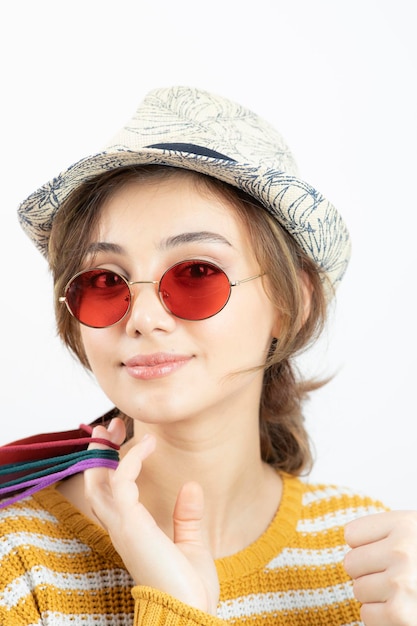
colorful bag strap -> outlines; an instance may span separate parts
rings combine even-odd
[[[93,426],[100,424],[106,424],[118,413],[117,409],[113,409],[89,425],[81,424],[79,429],[40,434],[15,441],[0,447],[0,509],[20,500],[46,487],[67,477],[94,467],[104,467],[114,469],[118,466],[119,456],[118,451],[120,447],[103,438],[91,437]],[[104,445],[105,449],[87,449],[92,442]]]

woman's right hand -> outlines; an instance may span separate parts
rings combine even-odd
[[[147,436],[131,448],[121,460],[117,469],[96,468],[85,471],[85,495],[95,515],[107,531],[114,546],[136,584],[158,589],[173,596],[183,602],[215,616],[219,593],[219,583],[213,558],[202,537],[202,522],[204,507],[203,491],[200,485],[194,482],[185,483],[178,494],[173,513],[173,541],[159,528],[151,515],[141,502],[137,481],[143,462],[155,449],[156,441],[153,436]],[[92,436],[106,438],[118,444],[123,442],[125,436],[124,423],[116,417],[107,429],[103,426],[96,426]]]

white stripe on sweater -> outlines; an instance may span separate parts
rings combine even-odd
[[[251,594],[220,603],[218,617],[227,620],[248,617],[264,613],[296,611],[303,611],[316,608],[325,607],[329,607],[334,604],[339,604],[344,601],[353,599],[352,585],[350,582],[324,588],[301,590],[294,590],[283,592],[277,592],[261,594]]]
[[[343,561],[345,554],[349,551],[349,547],[347,546],[339,546],[332,548],[326,548],[321,550],[307,549],[294,549],[286,548],[276,557],[267,564],[266,569],[270,570],[282,568],[305,567],[316,567],[331,566]]]
[[[350,521],[362,516],[381,512],[380,507],[371,506],[367,507],[356,507],[339,510],[320,517],[304,519],[300,520],[297,525],[297,531],[303,533],[313,533],[325,531],[345,526]]]
[[[38,585],[46,586],[49,585],[60,591],[76,591],[85,592],[96,591],[117,586],[131,588],[133,585],[132,579],[126,571],[122,569],[110,569],[99,572],[91,572],[80,574],[60,573],[45,567],[35,566],[23,575],[17,578],[7,585],[2,593],[0,593],[0,605],[10,609],[15,606],[18,602],[27,596],[32,594]]]
[[[38,519],[42,521],[58,524],[57,518],[49,513],[45,510],[41,509],[23,508],[16,506],[11,506],[7,507],[0,511],[0,525],[3,520],[10,518],[14,519],[21,517],[29,519]]]
[[[340,487],[329,485],[317,489],[313,491],[308,491],[303,494],[302,498],[302,502],[304,506],[308,506],[317,502],[345,496],[352,497],[358,496],[359,494],[353,490],[347,487]]]
[[[15,550],[17,546],[24,549],[30,547],[41,549],[42,551],[51,552],[58,554],[82,554],[91,553],[91,548],[76,539],[56,539],[43,534],[24,532],[19,532],[3,535],[0,540],[0,559],[4,557]]]
[[[40,622],[32,626],[73,626],[79,624],[83,626],[132,626],[133,622],[133,615],[124,613],[116,614],[106,613],[105,615],[99,614],[80,614],[72,615],[48,612],[44,613]]]

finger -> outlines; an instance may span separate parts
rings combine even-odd
[[[136,514],[141,516],[150,525],[154,524],[153,520],[139,502],[139,492],[136,481],[142,467],[142,462],[155,449],[155,437],[146,435],[139,443],[132,447],[120,462],[116,470],[109,470],[105,468],[96,468],[88,470],[84,473],[85,494],[94,514],[109,533],[116,532],[122,521],[127,522],[130,517],[134,507],[137,509]],[[115,435],[116,430],[112,433]]]
[[[123,422],[120,418],[116,418],[110,422],[108,428],[102,425],[99,425],[94,428],[92,432],[92,438],[98,438],[106,440],[119,445],[124,440],[125,434],[125,427]],[[86,470],[84,473],[84,481],[85,493],[87,497],[97,491],[100,486],[107,486],[108,482],[109,470],[104,467],[97,467],[97,468]],[[89,450],[105,450],[107,445],[93,442],[88,447]]]
[[[100,519],[99,508],[104,506],[111,507],[111,490],[109,482],[109,477],[114,470],[110,470],[104,467],[98,467],[89,469],[84,472],[84,494],[92,509],[95,515]],[[119,417],[112,420],[107,428],[101,425],[95,427],[92,432],[92,437],[98,437],[119,445],[124,441],[126,432],[124,422]],[[107,449],[104,444],[91,443],[87,449]],[[105,525],[102,519],[103,526]]]
[[[110,423],[107,428],[103,425],[95,426],[92,432],[92,437],[95,437],[108,440],[117,445],[121,445],[125,439],[126,435],[126,430],[124,422],[119,418],[114,418]],[[87,449],[106,449],[106,446],[103,444],[91,443]]]
[[[179,492],[173,514],[174,532],[174,541],[175,545],[187,559],[195,571],[199,571],[202,584],[199,593],[208,611],[215,614],[219,595],[219,583],[215,564],[208,545],[204,540],[203,533],[204,498],[203,491],[200,485],[194,481],[185,484]],[[193,597],[189,603],[193,604],[195,600]]]
[[[185,484],[179,492],[173,514],[174,534],[174,542],[177,544],[202,544],[202,524],[204,509],[204,498],[201,486],[195,482],[190,482]]]
[[[409,603],[401,598],[400,600],[375,603],[367,603],[362,605],[360,613],[361,619],[366,626],[390,626],[397,625],[410,626],[416,624],[416,619],[415,606],[413,602]]]
[[[386,611],[385,604],[377,603],[370,603],[362,605],[360,612],[360,616],[363,623],[367,626],[392,626],[392,622],[386,622]]]
[[[351,578],[355,579],[368,574],[385,571],[389,563],[389,553],[386,549],[387,539],[381,541],[372,543],[357,547],[348,552],[345,556],[344,561],[344,568]]]
[[[366,575],[354,580],[353,585],[353,590],[355,598],[362,604],[369,603],[373,603],[386,602],[390,595],[390,590],[388,581],[384,573],[378,573],[376,574]]]
[[[132,447],[121,460],[118,467],[110,476],[110,483],[112,492],[116,505],[125,507],[134,505],[138,501],[139,493],[137,484],[137,480],[141,472],[143,461],[155,450],[156,444],[156,440],[154,436],[150,435],[145,435],[140,442]]]
[[[384,539],[391,533],[394,528],[410,524],[415,525],[417,518],[415,512],[399,511],[389,511],[361,517],[348,523],[345,528],[345,541],[352,547],[366,544]]]
[[[154,437],[146,434],[143,439],[129,450],[121,460],[116,470],[109,470],[105,468],[97,468],[85,471],[85,487],[91,501],[97,501],[99,505],[101,497],[103,500],[103,504],[108,504],[104,499],[105,495],[113,500],[113,504],[120,505],[132,505],[138,500],[138,490],[136,482],[141,470],[143,461],[154,451],[156,442]]]

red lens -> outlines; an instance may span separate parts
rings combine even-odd
[[[82,272],[73,278],[66,291],[66,304],[76,319],[85,325],[96,328],[102,328],[110,326],[121,320],[129,309],[131,296],[127,282],[119,275],[109,270],[101,269],[95,269]]]
[[[167,270],[160,280],[159,289],[160,295],[166,307],[176,316],[183,319],[196,321],[208,318],[218,313],[226,304],[230,296],[231,288],[228,277],[218,266],[205,261],[197,260],[179,262]]]

